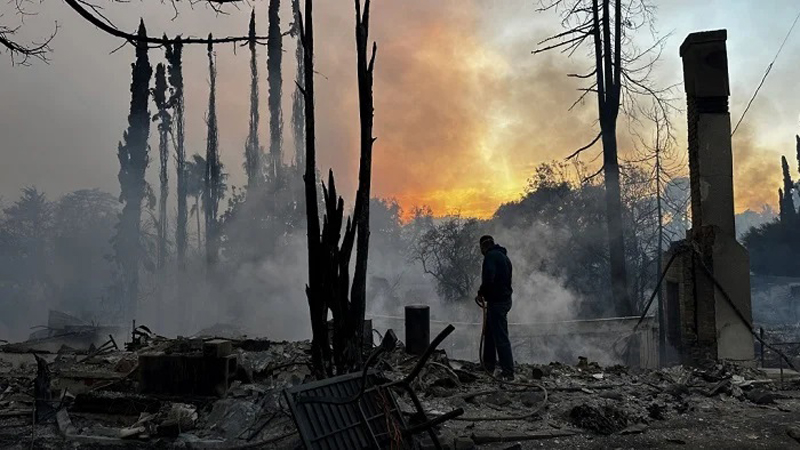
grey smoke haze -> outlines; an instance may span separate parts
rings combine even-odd
[[[560,156],[592,137],[592,102],[579,112],[565,113],[579,86],[562,75],[585,68],[586,60],[569,61],[562,55],[530,56],[537,41],[557,29],[552,16],[535,13],[536,1],[413,1],[375,4],[372,34],[379,43],[376,100],[375,194],[398,197],[407,209],[414,204],[431,204],[439,215],[455,210],[487,216],[500,202],[515,198],[535,164]],[[118,193],[116,145],[125,126],[132,47],[108,55],[120,43],[86,24],[62,2],[52,1],[41,5],[39,16],[27,18],[23,36],[33,38],[48,33],[56,20],[60,26],[51,65],[37,64],[28,68],[12,68],[7,60],[0,64],[0,129],[3,170],[0,179],[0,196],[13,199],[21,186],[34,184],[55,195],[79,188],[94,187]],[[737,119],[790,23],[797,3],[787,0],[769,2],[660,0],[659,29],[673,33],[657,73],[666,82],[681,81],[677,47],[687,32],[725,27],[729,30],[733,117]],[[320,169],[332,166],[341,176],[345,195],[351,195],[357,145],[352,2],[332,1],[317,5],[318,40]],[[778,167],[779,155],[791,149],[797,126],[799,91],[795,89],[791,63],[800,55],[800,38],[792,37],[748,116],[753,141],[735,147],[736,153],[755,152],[759,161]],[[227,44],[218,48],[220,134],[222,158],[234,184],[243,184],[241,161],[247,126],[247,52]],[[146,2],[108,6],[106,13],[122,29],[133,30],[140,14],[152,33],[203,35],[212,30],[217,35],[240,34],[246,29],[249,10],[231,8],[230,15],[218,16],[205,7],[181,8],[181,15],[173,22],[170,4]],[[202,151],[207,79],[202,48],[185,52],[188,153]],[[737,159],[737,210],[759,209],[763,203],[774,203],[773,181],[778,182],[779,170],[764,178],[750,177],[751,165]],[[266,30],[266,2],[254,2],[261,32]],[[292,58],[285,58],[285,80],[291,80]],[[281,23],[287,28],[291,19],[286,2]],[[482,181],[488,169],[490,182]],[[679,128],[679,143],[685,133]]]
[[[537,163],[564,155],[593,136],[593,102],[567,114],[579,86],[563,74],[583,69],[585,60],[570,61],[561,55],[530,56],[536,41],[556,31],[552,17],[536,15],[532,1],[518,0],[500,2],[415,0],[374,4],[373,35],[379,44],[376,86],[376,149],[373,192],[379,196],[397,196],[408,210],[414,204],[431,204],[439,215],[454,211],[486,216],[502,201],[517,197]],[[3,157],[0,192],[7,201],[16,198],[20,186],[37,184],[53,197],[76,188],[97,187],[118,194],[116,146],[124,128],[129,99],[131,47],[109,54],[119,43],[80,20],[62,2],[53,1],[25,28],[26,37],[46,33],[56,19],[61,26],[51,64],[13,69],[7,61],[0,63],[0,153]],[[168,302],[155,302],[155,290],[164,283],[152,277],[143,279],[142,320],[165,334],[187,334],[217,323],[230,323],[250,332],[278,339],[308,338],[309,324],[304,288],[307,277],[305,242],[301,231],[286,238],[277,254],[232,269],[224,289],[208,282],[200,270],[190,274],[188,291],[167,290]],[[678,45],[686,33],[700,29],[729,28],[733,118],[737,119],[790,21],[796,5],[788,0],[771,2],[766,8],[751,2],[661,1],[660,28],[675,31],[657,74],[666,82],[679,81]],[[355,188],[357,137],[352,1],[337,1],[318,4],[318,136],[321,172],[333,166],[349,208]],[[737,206],[741,209],[774,202],[780,153],[791,153],[800,97],[790,67],[800,54],[800,39],[796,36],[788,44],[735,142]],[[497,231],[498,242],[508,246],[516,268],[514,323],[571,319],[584,299],[564,288],[562,281],[537,269],[563,238],[560,232],[535,223],[528,228]],[[244,185],[242,165],[247,125],[249,76],[246,49],[227,45],[217,47],[221,156],[232,185]],[[174,23],[169,5],[134,3],[117,6],[109,14],[123,29],[133,29],[141,13],[152,34],[243,34],[250,13],[245,9],[217,17],[205,8],[185,9]],[[372,252],[370,276],[388,280],[402,303],[430,303],[440,319],[476,321],[480,314],[471,304],[455,309],[438,302],[432,282],[397,246]],[[207,76],[204,50],[198,47],[186,51],[187,154],[204,152]],[[286,39],[284,117],[290,109],[293,41]],[[261,56],[262,142],[266,142],[266,60]],[[371,311],[397,314],[399,305],[376,296]],[[260,30],[266,31],[266,3],[255,2]],[[285,125],[287,161],[293,148],[289,127]],[[285,28],[292,20],[284,3],[282,22]],[[154,50],[153,63],[161,60],[160,50]],[[155,180],[155,164],[151,164],[149,179]],[[679,118],[679,143],[685,134]]]

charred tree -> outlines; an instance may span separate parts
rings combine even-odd
[[[25,66],[29,65],[32,58],[38,59],[44,62],[48,62],[48,57],[50,50],[49,44],[55,36],[58,29],[58,24],[56,24],[55,29],[51,35],[43,41],[38,42],[24,43],[18,39],[18,33],[24,23],[24,17],[37,14],[36,12],[28,11],[26,8],[28,2],[16,1],[8,4],[7,8],[15,10],[12,16],[16,15],[20,20],[21,25],[15,26],[0,24],[0,50],[5,50],[10,56],[12,65],[20,65]],[[4,14],[0,13],[0,18],[5,18]]]
[[[330,309],[333,320],[333,355],[332,365],[338,374],[346,373],[357,369],[357,362],[360,358],[360,346],[354,342],[356,323],[356,319],[353,315],[353,306],[349,299],[350,280],[349,271],[353,246],[355,241],[356,225],[348,218],[346,222],[344,236],[340,236],[344,218],[344,201],[337,194],[333,172],[329,170],[329,179],[327,188],[323,183],[323,191],[325,210],[321,240],[319,251],[315,256],[322,263],[321,290],[326,309]],[[331,367],[331,361],[326,361],[327,365]]]
[[[165,36],[161,37],[156,37],[145,35],[127,33],[117,28],[104,17],[99,12],[98,8],[91,5],[83,0],[64,0],[64,2],[82,18],[107,34],[117,38],[122,39],[132,44],[142,43],[160,45],[168,45],[176,43],[178,41],[185,45],[203,44],[204,45],[224,43],[247,42],[251,40],[251,36],[232,36],[213,38],[210,33],[208,38],[197,38],[193,37],[169,39]],[[237,0],[208,0],[205,2],[219,13],[225,13],[219,6],[222,4],[236,3]],[[256,40],[262,42],[268,39],[263,36],[256,36]],[[191,4],[197,3],[192,0]],[[176,2],[172,2],[174,7]]]
[[[185,141],[184,94],[182,64],[182,53],[183,45],[180,37],[177,37],[174,42],[166,45],[166,59],[168,63],[168,76],[171,92],[169,103],[174,112],[174,118],[172,122],[174,130],[176,161],[177,189],[177,208],[176,241],[177,256],[179,268],[184,269],[186,264],[187,234],[188,211],[187,204],[187,182]]]
[[[268,15],[269,20],[267,50],[268,86],[269,86],[268,99],[270,118],[269,178],[275,187],[279,189],[282,184],[281,176],[282,160],[282,130],[283,124],[281,102],[282,78],[281,72],[282,54],[282,37],[280,29],[280,19],[279,14],[280,0],[269,0]]]
[[[153,120],[158,121],[159,141],[159,160],[160,164],[159,171],[160,190],[159,197],[159,212],[157,236],[157,267],[162,270],[165,266],[167,253],[167,209],[168,187],[168,142],[171,125],[171,118],[167,96],[167,82],[164,64],[158,64],[156,70],[155,87],[152,93],[158,111]]]
[[[322,273],[323,261],[317,259],[321,248],[319,216],[316,185],[315,123],[314,104],[314,82],[313,78],[314,66],[313,1],[305,0],[304,18],[301,14],[299,25],[299,33],[303,48],[304,76],[304,84],[301,90],[305,107],[305,133],[306,137],[304,186],[305,191],[309,280],[306,290],[312,329],[312,339],[311,352],[314,375],[318,378],[323,378],[327,375],[332,375],[330,364],[330,349],[327,324],[328,307],[324,298]]]
[[[292,126],[295,149],[295,165],[299,173],[304,167],[304,159],[305,137],[304,125],[305,117],[302,89],[304,85],[304,67],[303,44],[300,38],[299,27],[301,16],[299,0],[292,0],[293,20],[292,34],[296,37],[297,41],[295,54],[296,60],[296,84],[295,89],[292,95]]]
[[[246,143],[245,152],[245,169],[247,177],[247,182],[248,190],[252,190],[258,186],[261,180],[262,174],[261,152],[258,133],[259,117],[259,101],[258,78],[255,25],[255,10],[252,10],[248,36],[252,39],[248,42],[250,53],[251,86],[250,95],[250,113],[249,132]]]
[[[367,51],[369,16],[369,0],[365,4],[362,16],[360,1],[356,0],[356,34],[358,57],[359,98],[361,122],[361,151],[358,188],[353,219],[344,220],[344,201],[337,194],[333,172],[329,171],[328,183],[323,185],[323,197],[325,209],[321,234],[316,200],[313,89],[313,25],[311,13],[312,1],[306,0],[305,21],[300,20],[300,39],[303,44],[305,76],[304,87],[300,88],[305,100],[306,124],[306,169],[305,180],[309,259],[309,282],[307,290],[312,326],[312,360],[316,376],[321,377],[357,370],[361,365],[369,230],[368,224],[369,214],[368,208],[371,171],[373,109],[372,90],[372,74],[374,65],[375,45],[370,59]],[[350,276],[350,261],[357,234],[359,238],[355,276],[351,293]],[[333,319],[333,353],[328,338],[327,314],[330,309]]]
[[[590,143],[574,152],[568,159],[576,157],[599,141],[602,143],[603,165],[600,171],[604,174],[606,213],[611,281],[617,315],[626,316],[633,312],[626,265],[620,180],[620,171],[617,140],[617,121],[621,108],[630,115],[639,108],[634,105],[636,96],[647,96],[653,98],[665,117],[671,106],[671,99],[664,96],[671,88],[659,89],[650,85],[650,75],[653,64],[659,57],[665,39],[660,39],[644,52],[638,51],[631,41],[629,34],[638,29],[652,24],[653,7],[646,0],[624,4],[619,0],[542,0],[542,10],[554,10],[560,12],[567,29],[540,42],[540,47],[534,53],[558,49],[570,54],[587,42],[593,43],[592,54],[593,58],[591,71],[584,74],[570,74],[571,77],[592,81],[588,88],[581,89],[583,93],[573,106],[577,105],[589,94],[596,94],[600,131]],[[651,52],[656,52],[654,57],[647,59]],[[666,132],[671,133],[669,125]]]
[[[203,203],[204,209],[206,240],[206,260],[208,266],[215,266],[218,257],[219,237],[218,208],[222,193],[221,185],[222,169],[219,157],[218,138],[218,128],[216,110],[216,78],[215,57],[213,49],[213,44],[209,44],[207,49],[209,68],[210,92],[207,119],[207,138],[206,161],[204,181],[204,199]],[[209,41],[213,40],[210,35]]]
[[[357,52],[357,66],[360,124],[360,148],[359,181],[354,212],[355,222],[357,226],[357,239],[356,260],[351,297],[352,310],[350,316],[351,320],[355,321],[353,333],[349,340],[347,361],[354,365],[360,364],[361,346],[363,339],[363,324],[366,307],[366,286],[370,231],[369,227],[370,219],[369,211],[371,180],[372,152],[375,139],[372,135],[374,119],[373,82],[373,75],[377,44],[373,42],[371,55],[368,54],[370,0],[365,0],[363,15],[360,6],[360,0],[355,0],[356,18],[355,32]]]
[[[149,87],[152,71],[148,56],[148,46],[144,41],[136,45],[136,60],[132,65],[131,100],[127,129],[123,135],[123,139],[118,146],[118,158],[120,163],[119,180],[121,189],[120,200],[124,205],[113,241],[115,257],[121,271],[124,319],[129,320],[135,317],[139,291],[139,266],[142,255],[142,249],[140,241],[141,210],[146,191],[145,172],[149,162],[148,149],[148,141],[150,125],[150,114],[148,109]],[[146,28],[142,20],[137,33],[142,36],[146,36]]]

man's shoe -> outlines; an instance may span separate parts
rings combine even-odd
[[[513,372],[502,372],[499,377],[500,380],[505,381],[513,381],[515,380],[515,376]]]

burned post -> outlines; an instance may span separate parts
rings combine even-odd
[[[421,355],[430,343],[430,307],[425,305],[410,305],[405,307],[405,340],[407,353],[414,355]]]
[[[690,34],[680,47],[687,100],[688,132],[692,225],[685,240],[675,245],[665,257],[673,261],[666,275],[667,336],[669,341],[679,351],[678,360],[689,364],[718,359],[750,364],[754,359],[748,253],[736,240],[734,218],[731,126],[728,106],[729,88],[725,29]]]

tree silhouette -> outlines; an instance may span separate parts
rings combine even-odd
[[[779,202],[780,220],[790,226],[797,222],[798,214],[794,204],[793,196],[795,189],[795,185],[790,173],[789,165],[785,156],[782,156],[781,159],[783,179],[783,188],[779,190]]]
[[[200,200],[205,198],[205,184],[206,162],[205,158],[198,154],[194,154],[191,159],[186,162],[185,170],[186,176],[186,194],[194,198],[194,204],[190,213],[195,215],[196,219],[197,246],[198,252],[202,250],[202,237]]]
[[[159,141],[159,178],[160,182],[159,205],[159,213],[157,227],[157,267],[162,270],[165,266],[167,254],[167,224],[168,174],[169,151],[168,144],[171,127],[171,115],[168,108],[166,69],[164,64],[158,64],[156,69],[155,86],[152,93],[158,111],[153,120],[158,121]]]
[[[149,61],[147,44],[141,40],[136,47],[136,61],[132,65],[131,104],[128,119],[128,127],[123,136],[123,141],[118,144],[118,157],[120,164],[119,178],[121,190],[120,200],[124,205],[113,241],[115,258],[121,269],[122,290],[124,302],[123,316],[127,321],[135,317],[139,293],[139,266],[142,252],[140,240],[141,210],[146,191],[145,171],[149,163],[148,146],[147,141],[149,136],[150,114],[148,109],[149,95],[149,87],[152,71]],[[143,20],[140,24],[138,34],[142,36],[146,36],[146,29]]]
[[[633,313],[626,267],[617,136],[617,121],[620,110],[631,115],[638,111],[637,97],[647,96],[652,98],[665,117],[671,109],[670,88],[660,89],[653,86],[650,76],[654,62],[660,55],[665,40],[659,39],[648,49],[641,51],[631,43],[632,34],[640,28],[652,26],[654,9],[646,0],[624,3],[620,0],[541,0],[541,10],[551,10],[560,13],[565,30],[541,41],[535,53],[558,49],[571,55],[588,41],[593,43],[593,61],[591,69],[586,74],[572,74],[568,76],[591,81],[573,106],[579,103],[590,93],[596,93],[600,131],[590,143],[572,153],[569,158],[575,158],[601,140],[603,148],[602,171],[604,175],[607,231],[609,244],[610,271],[617,313],[624,316]],[[671,134],[671,128],[667,122],[666,132]]]
[[[204,183],[204,206],[206,241],[206,261],[209,266],[215,265],[218,257],[219,239],[218,206],[223,194],[221,182],[222,165],[219,158],[218,135],[218,128],[216,110],[216,77],[215,58],[212,44],[209,44],[207,50],[209,65],[209,76],[210,82],[209,101],[207,119],[207,136],[206,161]]]
[[[290,34],[297,39],[295,54],[296,60],[296,71],[295,88],[292,95],[292,125],[295,150],[295,163],[298,173],[302,173],[304,166],[304,153],[305,145],[304,122],[305,122],[303,96],[302,89],[304,81],[304,68],[303,45],[299,33],[301,17],[299,0],[292,0],[293,22]]]
[[[169,83],[171,88],[169,103],[174,112],[174,119],[172,123],[174,127],[177,185],[177,206],[176,245],[179,268],[184,269],[186,263],[187,229],[188,216],[187,211],[187,185],[185,139],[184,96],[182,61],[182,52],[183,46],[180,36],[175,41],[165,46],[165,55],[168,63]]]
[[[269,179],[277,190],[282,186],[281,172],[282,162],[282,109],[281,104],[282,78],[281,74],[282,52],[282,37],[280,29],[280,19],[279,14],[280,0],[269,0],[268,13],[269,27],[268,31],[267,54],[268,82],[269,87],[268,98],[270,117]]]

